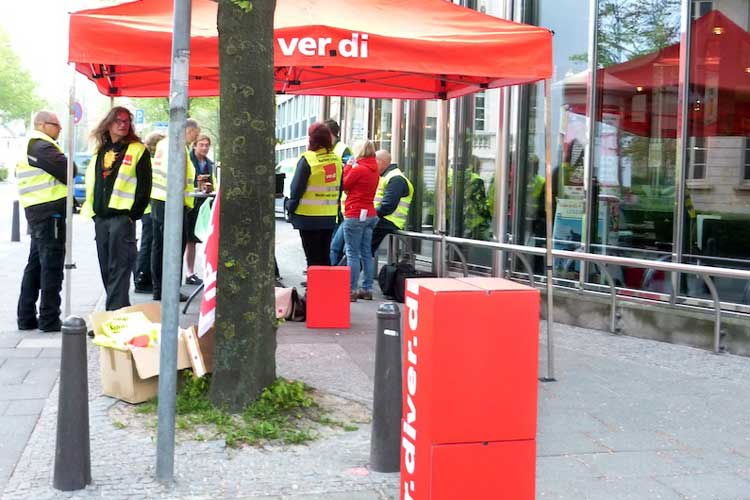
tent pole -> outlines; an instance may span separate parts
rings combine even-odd
[[[552,254],[553,244],[553,230],[552,195],[553,197],[551,154],[551,79],[546,79],[544,83],[545,106],[544,111],[545,157],[545,203],[546,225],[546,257],[545,261],[546,283],[547,341],[547,375],[541,381],[555,381],[554,368],[554,350],[553,327],[554,322],[553,299],[553,258]]]
[[[67,318],[71,313],[71,307],[72,271],[75,267],[72,260],[73,218],[74,188],[74,178],[75,132],[74,112],[75,94],[75,68],[73,64],[71,72],[71,82],[69,90],[69,100],[67,130],[68,130],[66,139],[68,155],[67,156],[67,172],[66,181],[67,189],[65,229],[65,284],[64,317]]]
[[[433,224],[434,233],[444,236],[446,232],[446,204],[448,169],[449,143],[449,122],[450,108],[448,99],[442,99],[437,101],[437,119],[436,123],[437,133],[437,164],[435,198],[435,212]],[[435,242],[433,249],[433,266],[438,277],[446,276],[446,261],[445,246],[439,242]]]
[[[186,156],[185,147],[185,123],[187,112],[190,45],[191,0],[174,0],[174,7],[170,96],[170,114],[167,177],[167,197],[165,210],[162,291],[160,366],[158,402],[157,457],[156,471],[157,479],[163,484],[172,484],[174,475],[175,417],[180,286],[183,257],[182,252],[183,206]]]

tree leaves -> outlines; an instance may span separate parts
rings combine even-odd
[[[36,85],[28,71],[24,69],[19,58],[12,49],[9,38],[6,32],[0,28],[0,124],[19,119],[27,120],[33,112],[44,106],[45,102],[36,95]]]

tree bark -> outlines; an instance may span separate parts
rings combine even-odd
[[[218,17],[220,80],[220,143],[222,152],[219,259],[217,285],[216,344],[214,376],[210,391],[211,399],[215,404],[236,411],[242,409],[276,378],[276,330],[274,284],[274,261],[275,226],[274,209],[275,174],[274,165],[275,128],[275,108],[273,58],[273,25],[275,0],[256,0],[249,2],[234,0],[219,0]]]

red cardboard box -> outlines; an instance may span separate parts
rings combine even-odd
[[[401,499],[512,498],[516,500],[534,500],[537,390],[539,294],[537,290],[502,279],[486,278],[452,279],[407,279],[404,315],[404,373],[401,466]]]
[[[307,328],[350,328],[350,268],[346,266],[309,266],[307,274],[307,289],[306,324]]]

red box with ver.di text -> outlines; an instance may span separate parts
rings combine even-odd
[[[404,315],[404,338],[403,409],[401,438],[401,500],[424,500],[493,499],[533,500],[535,492],[535,437],[536,433],[539,295],[538,290],[513,282],[496,278],[432,279],[407,279]]]
[[[309,266],[307,274],[307,289],[306,324],[307,328],[350,328],[350,268],[346,266]]]

